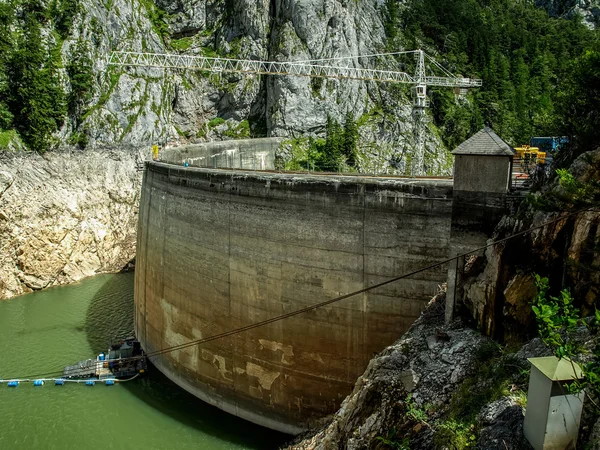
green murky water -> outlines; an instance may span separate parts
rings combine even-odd
[[[50,383],[39,388],[27,383],[11,389],[0,383],[0,449],[70,449],[74,448],[133,449],[277,449],[288,437],[238,419],[202,402],[173,384],[152,367],[149,377],[110,387],[102,385],[91,387],[73,384],[58,387]],[[105,349],[111,341],[132,334],[133,274],[98,276],[75,285],[55,288],[0,302],[0,378],[6,379],[40,374],[60,370],[66,365],[88,358]]]

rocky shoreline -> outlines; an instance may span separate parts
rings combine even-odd
[[[71,283],[99,273],[118,272],[128,265],[135,256],[138,205],[142,174],[136,171],[137,148],[122,149],[101,148],[83,151],[68,149],[39,154],[21,152],[0,154],[0,300],[52,286]]]

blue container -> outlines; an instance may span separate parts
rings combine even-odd
[[[42,380],[34,380],[33,385],[36,386],[42,386],[44,385],[44,381]]]
[[[106,387],[107,386],[111,386],[115,384],[115,380],[111,379],[107,379],[105,382]]]
[[[19,382],[17,381],[9,381],[7,384],[8,387],[17,387],[19,384]]]
[[[65,381],[62,379],[59,379],[55,380],[55,385],[59,385],[60,386],[64,385]]]
[[[105,359],[105,355],[103,352],[99,354],[98,360],[100,361],[104,361]]]
[[[88,386],[93,386],[95,385],[95,381],[93,380],[87,380],[85,384]]]

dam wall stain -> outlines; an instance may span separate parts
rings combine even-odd
[[[278,174],[181,167],[151,161],[146,168],[140,205],[135,294],[135,330],[148,352],[204,338],[303,308],[386,280],[444,259],[448,255],[452,210],[452,180],[423,180]],[[198,346],[190,347],[154,358],[153,362],[173,381],[200,398],[238,416],[283,432],[295,433],[308,428],[317,419],[336,411],[375,352],[382,350],[410,327],[446,275],[447,267],[439,267],[392,284],[292,318]]]

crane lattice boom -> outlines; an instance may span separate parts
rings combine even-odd
[[[394,83],[417,84],[419,80],[405,72],[385,70],[312,64],[308,62],[286,62],[251,60],[243,60],[226,58],[184,55],[135,52],[113,52],[110,56],[108,65],[187,69],[214,72],[245,73],[252,74],[305,76],[310,77],[364,80]],[[434,86],[457,87],[467,88],[481,86],[481,80],[455,77],[444,77],[428,76],[425,81],[427,85]]]
[[[410,84],[415,87],[415,101],[414,106],[416,151],[413,160],[412,174],[417,175],[424,175],[424,144],[425,108],[429,105],[426,96],[428,86],[436,86],[467,89],[482,86],[482,80],[454,76],[421,50],[415,50],[401,53],[415,53],[417,64],[415,75],[411,75],[405,72],[335,65],[330,65],[335,61],[345,61],[350,64],[353,57],[333,58],[309,61],[273,61],[245,60],[225,58],[162,53],[130,52],[117,51],[110,54],[107,65],[120,66],[130,66],[196,70],[221,73],[238,73],[268,75],[285,75],[335,79],[343,79]],[[447,76],[427,76],[425,59]],[[382,54],[375,54],[368,57],[385,56]],[[323,64],[326,60],[331,64]]]

